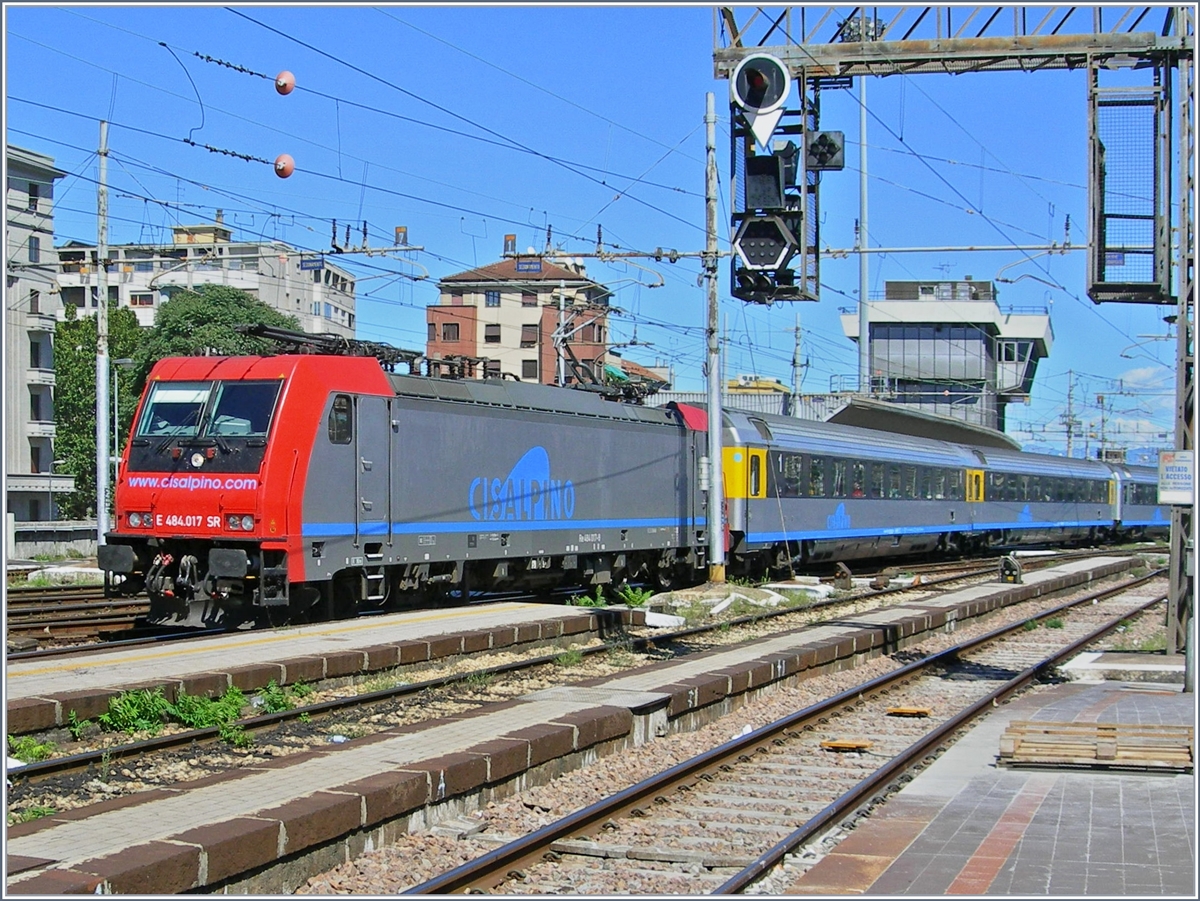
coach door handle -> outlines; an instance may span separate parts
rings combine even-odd
[[[372,461],[368,460],[364,458],[360,458],[360,461],[363,471],[371,471],[372,467]]]

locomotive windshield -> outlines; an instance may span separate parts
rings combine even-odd
[[[137,436],[162,436],[187,438],[208,437],[265,437],[269,429],[277,397],[282,383],[278,381],[220,381],[216,382],[160,382],[153,385],[137,430]]]

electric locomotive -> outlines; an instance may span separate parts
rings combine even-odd
[[[443,380],[387,373],[373,357],[283,354],[275,357],[166,359],[152,369],[117,477],[115,527],[100,550],[100,568],[118,576],[122,592],[147,591],[154,623],[228,626],[350,616],[410,597],[434,602],[475,589],[546,588],[563,584],[593,585],[634,577],[663,584],[695,580],[705,567],[706,498],[695,477],[702,442],[677,411],[610,402],[593,394],[506,381]]]

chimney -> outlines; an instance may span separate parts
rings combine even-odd
[[[215,220],[216,224],[223,224],[223,209],[217,208],[215,216]]]

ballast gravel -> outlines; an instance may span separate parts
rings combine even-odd
[[[507,841],[529,833],[724,742],[861,683],[899,668],[904,662],[950,647],[1015,619],[1001,613],[987,621],[962,627],[953,633],[932,636],[916,647],[906,649],[899,658],[876,658],[850,670],[809,679],[762,696],[713,723],[689,733],[675,733],[606,758],[501,801],[489,803],[469,816],[483,826],[482,831],[459,838],[426,830],[407,834],[394,844],[364,854],[332,870],[313,877],[297,890],[297,894],[392,894],[406,890],[477,857]],[[1164,632],[1163,615],[1156,609],[1129,624],[1123,632],[1096,645],[1093,650],[1109,648],[1134,649]],[[501,890],[518,894],[579,893],[567,883],[554,881],[555,867],[539,868]],[[640,891],[636,876],[607,874],[598,867],[591,875],[587,894],[628,894]],[[1089,588],[1021,607],[1020,620],[1087,593]],[[707,890],[699,870],[691,880],[681,871],[678,891],[681,895]],[[672,847],[672,835],[657,836],[660,847]],[[791,878],[816,861],[807,859]],[[660,869],[648,863],[646,870]]]

